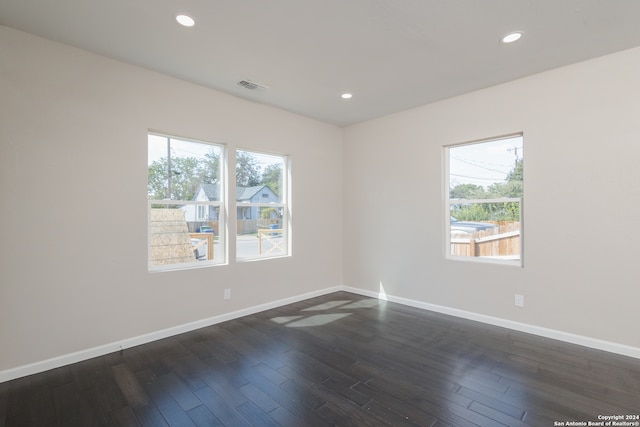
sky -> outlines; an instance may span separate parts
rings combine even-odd
[[[449,171],[451,188],[459,184],[470,183],[482,186],[486,188],[494,183],[505,182],[507,174],[513,169],[516,159],[523,159],[523,139],[521,135],[487,142],[453,146],[449,147]],[[218,146],[181,140],[177,138],[171,138],[172,156],[177,157],[202,157],[212,149],[219,150]],[[154,161],[167,156],[167,137],[149,134],[148,166]],[[261,168],[278,161],[281,157],[253,153]]]
[[[218,146],[200,143],[194,144],[193,142],[181,140],[176,138],[171,138],[171,145],[172,149],[171,153],[172,157],[202,157],[212,149],[219,150]],[[167,138],[168,137],[150,134],[149,136],[148,153],[148,165],[151,165],[155,161],[167,156]]]
[[[523,160],[523,139],[521,135],[488,142],[476,143],[449,147],[449,164],[450,186],[454,187],[460,184],[470,183],[482,186],[486,188],[494,183],[505,182],[508,173],[514,168],[516,160]]]
[[[202,157],[213,149],[219,152],[220,148],[216,145],[189,141],[171,137],[171,153],[172,157]],[[167,156],[167,137],[153,134],[149,134],[148,155],[148,166],[155,161]],[[282,156],[273,156],[259,153],[251,152],[253,156],[260,166],[261,170],[270,164],[282,162]],[[242,152],[247,150],[238,150]]]

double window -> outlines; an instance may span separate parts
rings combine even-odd
[[[524,195],[523,176],[524,155],[522,134],[511,136],[445,147],[446,193],[445,215],[446,221],[445,241],[447,258],[509,264],[522,266],[523,254],[523,199]]]
[[[236,151],[236,197],[231,203],[226,193],[228,176],[224,160],[227,155],[224,145],[184,139],[158,134],[148,134],[148,233],[149,239],[148,262],[149,270],[166,270],[227,263],[227,215],[237,223],[236,253],[237,259],[256,259],[288,255],[288,207],[286,190],[288,173],[286,156],[281,156],[245,151]],[[237,205],[236,217],[228,214],[228,205]]]

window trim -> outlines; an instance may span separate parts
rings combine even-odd
[[[227,265],[229,261],[229,246],[227,236],[228,227],[227,200],[228,196],[227,185],[227,162],[228,148],[226,144],[201,140],[148,130],[147,134],[147,160],[149,155],[149,137],[153,136],[204,145],[216,147],[220,150],[219,165],[219,201],[185,200],[165,199],[159,200],[147,198],[147,268],[149,272],[158,272],[182,270],[197,268],[205,268],[223,265]],[[214,258],[210,260],[195,260],[191,262],[168,264],[152,264],[151,260],[152,256],[151,242],[152,236],[151,224],[152,206],[167,204],[179,206],[190,205],[194,206],[194,219],[198,221],[198,206],[213,206],[218,208],[218,232],[216,236],[218,243],[218,250],[221,254],[220,259],[216,261],[214,252]]]
[[[263,261],[274,259],[287,258],[293,256],[292,247],[292,232],[291,211],[292,199],[291,176],[291,156],[288,154],[283,154],[279,152],[272,152],[241,147],[237,147],[233,150],[230,150],[229,154],[234,156],[234,168],[235,166],[235,159],[239,151],[281,158],[283,162],[283,169],[281,187],[283,193],[280,198],[282,202],[269,202],[265,203],[255,202],[240,202],[236,200],[230,201],[233,205],[229,207],[236,213],[236,223],[239,218],[237,216],[238,208],[266,207],[282,209],[283,239],[286,243],[286,253],[272,256],[242,257],[238,256],[237,239],[239,237],[237,228],[234,228],[235,242],[235,251],[234,258],[236,263]],[[238,186],[234,181],[234,189]]]
[[[467,262],[481,264],[485,264],[502,265],[506,266],[524,268],[525,246],[525,233],[524,212],[525,208],[524,199],[524,195],[518,198],[480,199],[483,203],[501,202],[518,200],[520,204],[519,215],[520,231],[519,229],[520,249],[520,254],[519,259],[505,259],[485,257],[476,257],[456,255],[451,254],[451,219],[450,178],[450,149],[457,147],[487,143],[514,138],[521,138],[524,144],[524,132],[519,132],[495,137],[481,139],[460,143],[449,144],[442,147],[443,177],[443,204],[443,232],[444,236],[443,255],[445,260]],[[478,202],[475,200],[467,200],[467,202]]]

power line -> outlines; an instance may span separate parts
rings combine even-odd
[[[472,179],[479,180],[484,180],[496,182],[497,181],[506,181],[506,178],[487,178],[475,177],[463,175],[455,174],[451,173],[448,175],[459,177]]]
[[[493,166],[504,167],[509,167],[512,165],[508,164],[498,163],[484,161],[480,160],[476,160],[476,159],[472,160],[451,155],[450,158],[451,158],[465,162],[471,162],[477,164],[481,164]]]
[[[480,165],[471,161],[470,161],[452,156],[450,157],[459,161],[470,165],[479,168],[507,175],[509,173],[502,171],[504,170],[498,170]],[[512,167],[509,165],[510,166],[505,165],[497,165],[495,166],[499,166]]]

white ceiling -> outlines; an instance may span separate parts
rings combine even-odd
[[[0,0],[0,24],[92,51],[242,97],[338,125],[346,125],[385,115],[565,65],[640,45],[640,0]],[[501,36],[513,30],[524,31],[524,37],[517,43],[506,45],[499,42]],[[196,27],[182,28],[175,21],[176,13],[187,13],[196,19]],[[265,85],[269,88],[251,91],[237,85],[243,78]],[[350,101],[339,98],[342,92],[354,93]]]

